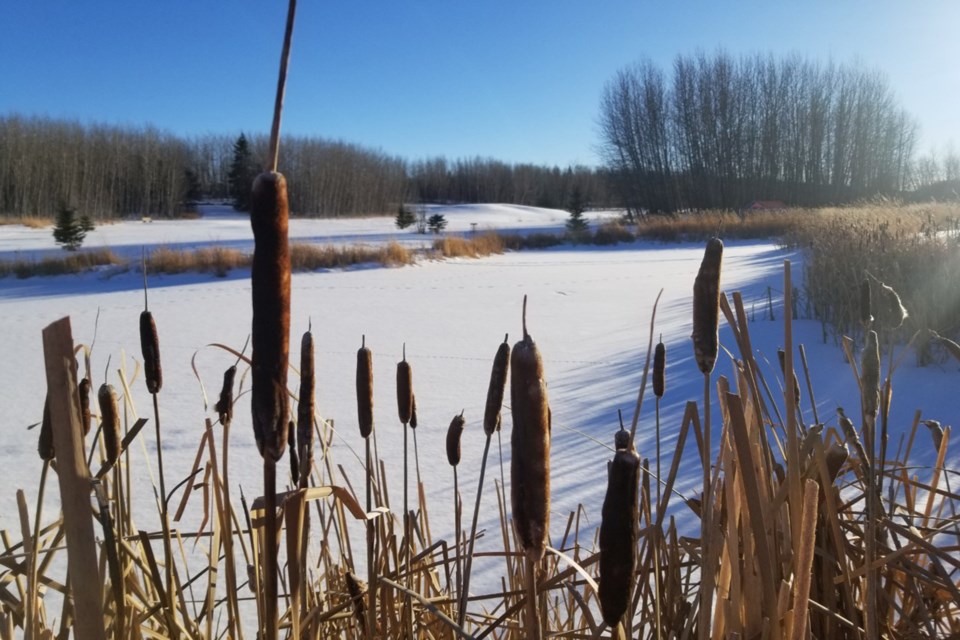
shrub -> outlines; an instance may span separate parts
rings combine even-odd
[[[398,229],[403,230],[413,225],[417,220],[417,218],[413,211],[407,208],[402,204],[400,204],[395,218],[395,224]]]

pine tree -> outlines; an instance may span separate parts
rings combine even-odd
[[[77,218],[75,209],[67,207],[62,207],[58,213],[53,234],[56,243],[62,245],[65,250],[74,251],[80,247],[87,233],[86,225],[81,223]],[[90,220],[85,215],[85,219]]]
[[[434,214],[429,217],[428,224],[430,231],[434,234],[438,234],[444,230],[447,225],[447,219],[441,214]]]
[[[228,176],[230,191],[233,197],[233,208],[239,211],[249,211],[252,184],[256,173],[247,139],[242,132],[234,145],[234,151],[233,158]]]
[[[577,234],[587,231],[588,227],[588,221],[582,216],[587,207],[580,188],[578,184],[572,189],[567,206],[567,210],[570,214],[566,223],[566,228],[570,233]]]
[[[398,209],[395,219],[395,224],[397,228],[403,230],[415,223],[417,219],[413,211],[401,204]]]

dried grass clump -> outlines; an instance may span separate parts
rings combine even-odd
[[[468,238],[449,235],[434,241],[433,250],[439,253],[444,257],[462,257],[477,258],[495,254],[504,253],[505,247],[504,237],[499,234],[490,232]]]
[[[669,242],[684,241],[704,241],[720,232],[726,239],[762,239],[781,238],[789,235],[809,222],[810,218],[817,214],[809,210],[790,209],[783,211],[737,212],[718,210],[710,210],[698,212],[668,215],[647,215],[637,223],[636,236],[640,238]]]
[[[291,243],[291,266],[294,271],[311,271],[319,269],[336,269],[371,263],[389,267],[403,266],[415,262],[413,253],[398,243],[393,241],[382,247],[359,245],[342,246],[332,245],[316,245],[304,243]]]
[[[12,260],[0,260],[0,278],[14,275],[18,278],[24,279],[36,276],[51,276],[80,273],[96,269],[100,267],[126,264],[121,258],[108,249],[93,249],[71,252],[66,256],[47,257],[40,259],[17,258]]]
[[[52,218],[37,216],[28,216],[0,216],[0,226],[15,225],[21,225],[33,229],[40,229],[52,226],[54,222]]]
[[[620,243],[630,243],[635,241],[636,237],[632,231],[621,223],[613,221],[603,223],[597,227],[592,236],[591,240],[593,244],[603,246],[614,245]]]
[[[187,250],[175,249],[168,247],[159,247],[151,251],[146,260],[147,269],[152,273],[175,274],[192,272],[211,273],[221,277],[226,276],[231,270],[239,268],[248,268],[251,264],[251,256],[239,250],[218,246]]]

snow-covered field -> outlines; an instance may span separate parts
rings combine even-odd
[[[521,298],[529,296],[528,327],[542,352],[553,414],[553,533],[558,536],[569,512],[582,502],[593,526],[598,523],[610,450],[595,440],[611,445],[619,409],[631,416],[640,381],[654,299],[664,289],[655,327],[667,346],[667,392],[661,410],[665,451],[671,451],[686,400],[701,398],[702,379],[692,359],[690,310],[692,285],[702,254],[701,245],[636,243],[609,248],[571,247],[513,253],[476,260],[447,260],[394,269],[371,268],[293,275],[291,362],[297,364],[301,334],[312,321],[316,344],[319,411],[335,421],[338,434],[331,455],[359,483],[362,443],[356,426],[355,355],[363,334],[374,355],[375,417],[379,451],[390,467],[392,500],[400,500],[403,430],[396,417],[395,368],[404,344],[412,368],[420,422],[417,434],[421,472],[426,483],[434,536],[452,531],[452,475],[444,454],[444,437],[449,420],[463,409],[467,418],[460,478],[465,504],[472,504],[483,443],[481,423],[492,357],[506,332],[514,343],[521,335]],[[36,454],[36,431],[26,427],[40,420],[44,393],[41,328],[69,314],[76,342],[93,345],[94,387],[106,379],[119,388],[117,369],[123,365],[131,375],[140,356],[137,318],[144,305],[140,273],[0,280],[0,427],[4,435],[0,458],[0,529],[19,530],[14,491],[22,487],[33,505],[41,464]],[[188,474],[206,417],[211,415],[223,372],[235,359],[209,343],[243,347],[251,322],[249,273],[237,271],[222,279],[207,275],[157,276],[150,279],[150,307],[158,323],[165,382],[160,397],[168,488]],[[775,349],[783,343],[782,324],[764,319],[768,286],[773,288],[776,319],[782,318],[783,260],[793,260],[795,281],[800,277],[799,255],[770,243],[732,241],[726,246],[722,283],[725,292],[742,291],[748,313],[757,307],[750,331],[768,381],[779,380]],[[139,251],[142,245],[218,243],[245,246],[252,242],[247,220],[235,214],[216,209],[204,219],[178,222],[126,223],[100,226],[84,244]],[[960,376],[954,363],[918,369],[910,356],[894,377],[891,452],[909,427],[915,410],[946,424],[958,424]],[[855,416],[859,397],[839,347],[821,343],[819,322],[801,319],[794,324],[795,341],[805,343],[822,422],[836,425],[835,408],[842,405]],[[565,212],[512,206],[443,207],[453,229],[557,229],[562,226]],[[296,239],[330,242],[424,241],[423,236],[394,230],[391,218],[294,221],[290,231]],[[231,441],[232,481],[254,496],[262,480],[245,397],[240,398]],[[49,231],[0,226],[0,256],[54,250]],[[653,396],[648,392],[638,431],[641,456],[653,458]],[[688,495],[701,474],[690,448],[678,490]],[[158,528],[150,490],[140,489],[141,527]],[[147,391],[139,378],[133,386],[133,401],[140,414],[152,418]],[[489,530],[496,520],[496,501],[488,489],[480,526]],[[156,460],[136,444],[138,473]],[[152,421],[139,438],[150,453],[154,444]],[[731,373],[730,360],[722,356],[713,378]],[[802,384],[804,421],[813,421],[806,387]],[[509,412],[505,409],[504,457],[509,458]],[[916,455],[930,457],[928,438],[922,433]],[[737,352],[725,324],[720,342],[733,353]],[[206,394],[191,367],[193,357]],[[48,495],[48,509],[58,506]]]

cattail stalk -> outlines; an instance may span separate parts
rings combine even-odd
[[[461,536],[461,508],[457,469],[461,456],[460,441],[465,424],[465,420],[462,413],[453,418],[448,428],[446,436],[446,453],[448,462],[453,469],[454,491],[455,539],[456,540],[455,553],[456,581],[456,590],[459,597],[462,593],[462,571]]]
[[[477,494],[473,514],[463,579],[458,610],[458,625],[462,627],[466,617],[475,540],[485,475],[485,471],[492,435],[500,430],[502,405],[509,364],[510,348],[507,334],[504,340],[499,347],[494,359],[488,389],[483,425],[485,436],[485,443],[482,457]]]
[[[627,431],[622,428],[615,436],[616,452],[608,473],[608,485],[602,511],[602,519],[599,536],[600,560],[599,602],[604,622],[613,629],[623,618],[628,608],[636,563],[636,549],[639,523],[638,502],[640,458],[634,448]]]
[[[540,626],[535,588],[537,568],[544,555],[549,531],[550,487],[550,443],[551,435],[550,412],[541,356],[535,343],[527,332],[526,321],[526,296],[523,307],[523,339],[515,344],[511,357],[511,404],[513,423],[511,438],[511,501],[514,522],[522,550],[527,560],[528,630],[533,638],[540,638],[543,632]]]
[[[404,344],[402,361],[397,363],[396,377],[398,412],[398,416],[403,428],[403,531],[405,550],[404,558],[405,564],[405,576],[404,585],[409,589],[411,582],[411,558],[413,551],[409,505],[408,427],[412,414],[413,403],[412,370],[410,364],[406,361]],[[412,626],[412,601],[408,594],[404,596],[405,615],[409,628],[410,636],[414,637]]]
[[[712,451],[710,412],[710,375],[714,369],[719,347],[719,286],[722,263],[723,242],[715,237],[708,240],[705,251],[694,285],[693,298],[693,337],[695,359],[704,378],[703,475],[703,491],[701,544],[704,563],[708,558],[708,547],[712,525],[711,479],[710,474]],[[701,640],[709,639],[713,596],[712,569],[703,565],[699,618],[699,636]]]
[[[359,431],[365,442],[366,492],[366,510],[368,517],[366,524],[367,548],[368,588],[367,592],[368,602],[366,609],[367,621],[367,629],[372,637],[375,633],[376,625],[376,578],[375,555],[376,524],[374,520],[369,519],[373,509],[372,498],[373,474],[373,463],[371,453],[371,441],[370,436],[373,431],[373,390],[372,353],[365,345],[365,336],[363,335],[361,348],[357,351],[356,386]]]
[[[660,404],[665,391],[665,346],[661,337],[655,349],[652,381],[655,400],[656,457],[656,483],[657,487],[656,496],[658,512],[660,503],[662,498],[661,493],[661,439],[660,416]]]

